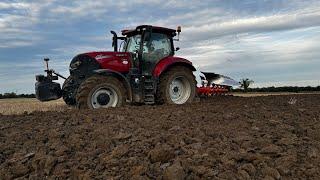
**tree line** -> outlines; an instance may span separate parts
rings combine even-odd
[[[245,79],[241,79],[239,83],[240,83],[240,87],[239,89],[235,89],[232,91],[237,92],[296,92],[294,93],[303,92],[320,91],[320,86],[314,87],[308,86],[304,87],[294,86],[287,86],[277,87],[271,86],[273,87],[268,87],[258,88],[260,87],[254,88],[250,88],[248,87],[254,83],[254,81],[253,80],[246,78]]]
[[[0,94],[0,99],[16,98],[35,98],[35,94],[17,94],[13,92],[9,93]]]
[[[320,91],[320,86],[314,87],[308,86],[304,87],[292,86],[276,87],[272,86],[272,87],[254,88],[248,88],[247,87],[246,92],[296,92],[294,93],[303,92]],[[244,89],[233,89],[233,92],[240,92],[244,91]]]

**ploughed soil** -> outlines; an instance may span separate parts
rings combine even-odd
[[[55,178],[66,179],[210,179],[320,179],[320,95],[291,95],[289,96],[245,97],[214,97],[190,104],[178,106],[174,105],[150,106],[131,106],[92,111],[67,110],[60,112],[43,112],[20,115],[0,116],[0,179],[26,178],[33,179]]]

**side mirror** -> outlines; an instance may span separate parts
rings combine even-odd
[[[180,49],[180,47],[176,47],[175,50],[175,51],[179,51]]]
[[[118,48],[117,40],[118,40],[116,32],[112,31],[109,31],[113,34],[112,43],[112,47],[114,47],[114,51],[117,52]]]

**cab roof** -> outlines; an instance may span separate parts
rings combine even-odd
[[[161,33],[169,35],[173,37],[174,36],[176,36],[176,30],[174,29],[167,28],[163,27],[148,25],[139,25],[141,26],[137,26],[136,29],[124,30],[122,30],[122,35],[129,36],[137,34],[143,30],[148,28],[152,29],[152,33],[153,32]]]

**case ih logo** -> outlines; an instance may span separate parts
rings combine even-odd
[[[94,58],[98,60],[102,59],[109,58],[112,56],[108,55],[98,55]]]

